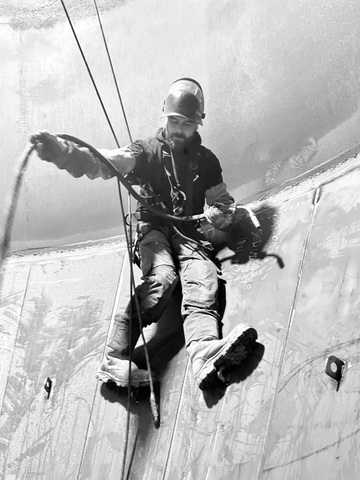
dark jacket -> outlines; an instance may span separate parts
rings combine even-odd
[[[145,202],[176,216],[202,214],[206,203],[212,208],[227,206],[235,200],[228,193],[222,178],[222,170],[218,159],[211,151],[202,145],[200,135],[196,132],[191,142],[183,152],[176,152],[171,149],[164,138],[163,130],[159,129],[156,135],[145,140],[138,140],[127,146],[116,150],[100,151],[104,156],[108,156],[112,164],[120,173],[129,160],[134,167],[128,178],[141,186],[141,192]],[[59,168],[65,169],[74,177],[85,175],[91,179],[100,178],[108,179],[114,176],[113,172],[86,148],[82,148],[71,142],[66,141],[63,156],[52,160]],[[138,210],[143,214],[147,214],[147,220],[156,224],[164,222],[159,217],[155,218],[145,207],[141,206]],[[190,234],[194,225],[190,225],[184,229]]]
[[[206,191],[223,182],[220,164],[216,156],[208,149],[201,145],[200,135],[196,133],[190,145],[182,152],[173,152],[164,139],[162,130],[159,130],[155,137],[151,137],[145,141],[141,140],[136,141],[129,147],[136,158],[136,165],[134,173],[139,179],[143,194],[154,204],[162,203],[168,212],[175,215],[189,215],[198,214],[203,212],[206,196]]]

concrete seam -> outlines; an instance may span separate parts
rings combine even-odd
[[[27,294],[32,267],[30,265],[29,272],[27,278],[25,290],[21,308],[20,316],[16,332],[15,339],[12,356],[11,359],[9,372],[10,374],[11,366],[12,366],[14,357],[16,342],[18,335],[21,321],[24,307]],[[6,456],[4,460],[4,468],[6,471],[7,461],[8,463],[9,448],[8,448],[6,452]],[[4,396],[3,401],[5,401],[5,399],[7,387],[9,380],[9,373],[7,376],[6,383],[4,391]],[[2,409],[1,408],[0,417],[1,418]]]
[[[98,381],[96,381],[92,403],[87,427],[82,451],[80,460],[79,465],[78,473],[76,478],[78,479],[80,478],[82,466],[85,454],[86,447],[91,424],[92,424],[92,416],[95,403],[99,389],[95,387]],[[103,348],[103,356],[104,358],[107,340],[109,336],[113,322],[114,317],[118,303],[120,294],[120,287],[122,283],[123,272],[125,268],[125,257],[123,257],[122,262],[120,269],[119,278],[115,298],[112,309],[111,318],[108,329],[107,338],[105,344]]]
[[[177,407],[174,424],[173,429],[169,443],[169,447],[167,456],[164,468],[164,473],[162,479],[165,480],[166,478],[168,467],[172,449],[174,437],[175,437],[175,433],[179,419],[180,415],[180,405],[182,404],[183,394],[185,387],[186,380],[189,369],[190,361],[188,357],[183,379],[179,400]]]
[[[307,234],[305,238],[301,259],[298,272],[298,276],[290,313],[287,326],[287,331],[283,348],[279,364],[279,368],[275,386],[275,391],[268,422],[258,471],[257,480],[261,480],[261,476],[264,469],[265,459],[267,451],[267,445],[270,433],[270,429],[276,408],[277,402],[277,397],[281,375],[282,373],[285,355],[290,335],[291,328],[292,326],[302,278],[303,270],[308,249],[308,245],[313,228],[316,212],[320,197],[320,189],[318,188],[315,193],[315,195],[312,200],[313,207],[310,218]]]

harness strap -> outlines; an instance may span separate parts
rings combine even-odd
[[[184,188],[186,197],[185,201],[184,210],[184,215],[191,215],[193,207],[194,188],[194,184],[195,180],[198,176],[195,171],[188,166],[186,174],[186,176]]]

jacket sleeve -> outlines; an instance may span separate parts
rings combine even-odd
[[[222,182],[207,190],[206,193],[206,198],[207,208],[204,209],[205,216],[209,223],[220,229],[225,230],[231,226],[234,207],[234,198],[228,193],[226,184]]]
[[[206,202],[208,206],[217,206],[220,210],[225,209],[226,211],[227,207],[235,202],[234,198],[229,194],[227,190],[227,185],[222,182],[206,190],[205,194]]]
[[[85,175],[92,180],[98,178],[109,179],[114,176],[113,172],[109,169],[107,165],[102,162],[86,148],[78,146],[72,142],[59,139],[62,144],[62,153],[50,160],[60,169],[64,169],[70,173],[73,177],[78,178]],[[134,156],[129,147],[124,147],[113,150],[101,149],[98,151],[108,160],[112,163],[115,168],[121,175],[125,175],[133,170],[136,162]]]

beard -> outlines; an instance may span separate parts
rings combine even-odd
[[[165,129],[165,135],[166,141],[172,150],[177,151],[184,151],[191,141],[192,137],[189,138],[183,135],[178,133],[170,135]]]

